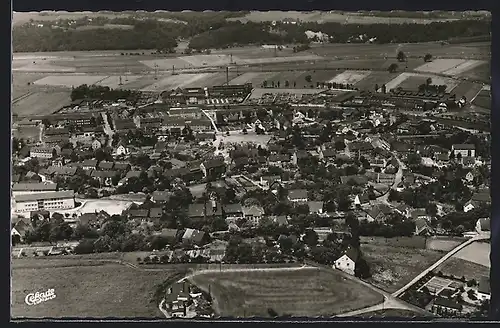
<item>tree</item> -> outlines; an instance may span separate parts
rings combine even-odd
[[[311,75],[306,75],[305,78],[306,82],[311,83],[312,79]]]
[[[432,85],[432,77],[431,79],[430,77],[426,79],[426,85],[428,86]]]
[[[403,51],[399,51],[397,55],[397,60],[400,62],[404,62],[406,60],[406,56],[404,52]]]
[[[263,87],[266,88],[267,88],[268,84],[268,83],[266,80],[262,82]]]
[[[375,92],[378,92],[379,88],[378,84],[375,84]]]
[[[285,83],[285,87],[288,88],[290,84],[288,80],[286,80]]]
[[[304,243],[310,247],[313,247],[317,245],[318,243],[318,235],[315,231],[311,229],[307,229],[305,232],[305,236],[303,238]]]
[[[381,90],[382,88],[382,93],[385,94],[386,94],[387,91],[386,86],[387,85],[383,84]]]
[[[388,71],[391,73],[393,73],[397,71],[398,67],[398,65],[394,63],[393,62],[390,66],[389,64]],[[382,86],[385,87],[385,86],[386,85]]]
[[[430,62],[432,59],[432,55],[428,53],[428,55],[427,53],[424,57],[424,61],[426,62]]]
[[[371,276],[370,268],[366,260],[361,256],[360,255],[355,265],[355,276],[364,279],[370,278]]]

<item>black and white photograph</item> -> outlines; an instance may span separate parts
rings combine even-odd
[[[491,124],[491,14],[486,11],[161,11],[12,12],[11,162],[11,320],[72,319],[180,320],[321,319],[487,320],[490,312]]]

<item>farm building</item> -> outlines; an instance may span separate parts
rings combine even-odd
[[[53,158],[57,156],[57,153],[56,148],[52,147],[34,147],[30,149],[30,157],[35,158],[49,159]]]
[[[462,305],[452,300],[445,298],[441,297],[437,297],[434,302],[432,306],[432,312],[439,314],[453,314],[457,315],[461,313],[463,308]]]
[[[349,274],[354,275],[355,273],[355,266],[359,256],[359,254],[357,250],[353,248],[349,248],[340,258],[335,261],[334,267],[339,270],[343,271]]]
[[[290,202],[299,203],[307,203],[308,201],[308,195],[307,190],[303,189],[297,189],[293,190],[290,190],[287,197]]]

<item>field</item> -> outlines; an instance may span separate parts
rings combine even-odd
[[[393,292],[402,287],[444,255],[440,252],[429,250],[378,245],[362,244],[362,251],[371,267],[372,276],[369,280],[370,283],[388,292]]]
[[[468,280],[473,279],[477,279],[481,276],[488,276],[490,272],[490,268],[486,266],[482,265],[469,261],[465,261],[458,258],[452,257],[447,260],[437,268],[433,271],[437,272],[441,271],[444,275],[453,275],[460,278],[463,276],[467,278]]]
[[[456,238],[446,237],[442,238],[438,237],[432,237],[427,239],[426,244],[426,248],[432,250],[445,252],[449,252],[457,246],[464,242],[464,238]]]
[[[371,73],[367,71],[344,71],[344,72],[336,76],[332,79],[326,82],[335,83],[350,84],[354,84],[360,81],[366,77]]]
[[[196,276],[191,279],[196,285],[205,290],[210,289],[215,298],[214,305],[216,312],[220,315],[226,317],[249,317],[254,316],[269,317],[268,309],[272,309],[279,315],[308,316],[329,316],[377,304],[382,301],[382,296],[363,286],[344,278],[334,271],[327,271],[315,268],[306,268],[292,271],[260,271],[207,273]]]
[[[200,73],[198,74],[184,74],[172,75],[161,79],[151,85],[145,87],[140,91],[162,91],[175,89],[179,88],[183,88],[192,85],[196,85],[199,80],[209,79],[211,76],[217,73]]]
[[[243,17],[228,18],[228,20],[247,22],[249,21],[258,22],[288,19],[298,19],[305,22],[335,22],[340,23],[363,24],[388,23],[393,24],[411,23],[428,24],[436,21],[453,20],[451,19],[433,19],[417,18],[395,17],[379,17],[375,15],[371,16],[365,15],[361,15],[357,13],[347,13],[325,12],[316,11],[310,12],[286,11],[268,11],[264,12],[258,11],[253,11]]]
[[[446,85],[447,87],[446,91],[449,92],[455,88],[458,84],[460,82],[451,78],[445,78],[440,76],[436,76],[431,74],[405,73],[401,73],[401,74],[386,84],[387,90],[395,89],[400,86],[406,88],[414,90],[418,90],[418,86],[429,77],[432,79],[432,85]]]
[[[103,25],[98,26],[96,25],[92,25],[80,26],[75,29],[78,30],[83,30],[102,29],[119,29],[130,30],[134,28],[134,26],[133,25],[117,24],[105,24]]]
[[[490,262],[490,254],[491,244],[484,242],[475,242],[462,249],[452,256],[456,258],[475,263],[483,266],[490,267],[491,263]]]
[[[55,75],[47,76],[41,79],[34,82],[35,85],[43,85],[54,86],[67,87],[69,88],[78,86],[84,84],[90,85],[95,84],[109,77],[105,75],[88,75],[82,74],[80,75]]]
[[[261,86],[261,84],[265,81],[271,81],[276,74],[275,72],[249,72],[241,75],[230,80],[229,84],[235,85],[237,84],[252,83],[253,86]]]
[[[259,99],[265,94],[293,94],[297,95],[310,94],[316,94],[324,91],[326,90],[320,89],[300,89],[286,88],[288,89],[280,88],[281,89],[275,88],[255,88],[252,93],[250,97],[252,99]]]
[[[491,109],[491,92],[487,90],[483,90],[479,92],[479,93],[473,101],[473,104],[477,106],[482,107],[486,109]]]
[[[168,270],[146,272],[121,265],[94,260],[67,258],[63,259],[43,258],[31,258],[27,259],[13,259],[12,264],[12,302],[11,313],[13,318],[76,317],[82,318],[87,317],[103,318],[108,317],[123,318],[128,317],[161,318],[162,314],[154,303],[150,303],[157,285],[177,274],[176,269],[172,267]],[[56,298],[34,306],[25,305],[24,299],[27,294],[34,292],[43,292],[52,287],[55,292]]]
[[[266,147],[271,137],[270,135],[258,135],[254,133],[250,132],[248,134],[244,135],[237,132],[232,132],[229,136],[225,135],[221,136],[217,136],[218,139],[219,137],[224,144],[233,143],[253,143],[257,145],[261,145],[262,147]]]
[[[354,84],[355,87],[360,89],[361,90],[375,90],[375,85],[381,86],[381,85],[385,84],[393,79],[397,76],[397,73],[391,73],[383,71],[372,71],[370,74],[358,82]]]
[[[55,92],[45,91],[47,92],[41,91],[32,93],[13,102],[12,109],[14,113],[21,116],[26,115],[30,115],[47,114],[55,112],[65,105],[69,105],[71,101],[69,91],[59,91]]]
[[[364,313],[358,316],[358,317],[365,318],[422,318],[423,316],[424,315],[420,314],[407,310],[397,309],[383,309],[385,310],[381,310],[370,312]]]
[[[460,99],[464,95],[469,102],[476,97],[482,88],[482,85],[478,83],[467,81],[463,81],[453,89],[453,93],[456,95],[457,99]]]
[[[486,83],[491,83],[491,69],[490,62],[487,62],[487,63],[480,65],[469,70],[459,75],[461,77],[470,78],[468,79],[477,80]]]

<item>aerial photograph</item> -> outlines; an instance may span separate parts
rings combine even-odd
[[[14,12],[12,21],[11,320],[71,319],[184,320],[260,319],[271,320],[329,319],[380,320],[487,319],[490,305],[491,19],[490,12],[318,11],[239,11],[161,11],[85,12],[47,11],[39,12]]]

